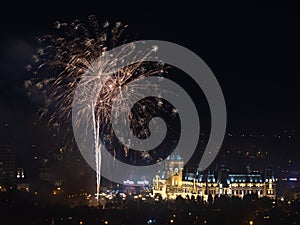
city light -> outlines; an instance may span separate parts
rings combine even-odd
[[[288,179],[290,181],[297,182],[298,180],[298,178],[296,178],[293,177]]]

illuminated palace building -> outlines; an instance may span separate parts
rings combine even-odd
[[[251,172],[245,173],[230,173],[228,169],[220,168],[217,171],[204,173],[184,173],[183,168],[184,162],[177,150],[176,152],[167,158],[165,165],[165,171],[154,177],[153,182],[153,196],[160,196],[164,199],[175,199],[179,196],[192,198],[193,195],[196,198],[201,197],[204,201],[208,201],[210,195],[212,200],[217,196],[226,195],[232,197],[234,196],[242,198],[248,194],[255,194],[259,197],[268,197],[275,200],[276,192],[276,186],[274,176],[272,170],[266,169],[264,174]]]

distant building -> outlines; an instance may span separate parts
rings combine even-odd
[[[144,179],[145,180],[135,181],[137,182],[130,180],[123,181],[123,192],[128,193],[134,193],[134,194],[142,192],[149,189],[149,184],[150,182]]]
[[[26,183],[25,174],[24,168],[19,167],[19,168],[16,169],[16,183],[17,181],[16,188],[17,190],[21,190],[27,192],[31,191],[30,190],[30,185],[27,181]]]
[[[15,152],[13,148],[11,146],[7,145],[0,145],[0,185],[3,186],[9,187],[14,185],[15,183],[16,174],[15,163]]]
[[[167,158],[165,166],[165,171],[155,176],[153,180],[153,196],[160,196],[164,199],[175,199],[179,196],[192,198],[193,195],[195,198],[200,197],[205,201],[207,201],[210,194],[213,199],[217,196],[225,195],[243,198],[246,194],[255,194],[259,197],[268,197],[275,200],[276,194],[276,185],[274,175],[271,170],[266,170],[265,174],[255,173],[231,173],[227,170],[223,168],[218,171],[210,171],[206,173],[188,173],[183,171],[184,162],[177,150],[176,152]]]

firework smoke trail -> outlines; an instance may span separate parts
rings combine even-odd
[[[98,116],[96,119],[95,113],[93,113],[92,118],[93,123],[94,141],[95,154],[96,172],[96,196],[97,202],[99,199],[100,188],[101,174],[101,154],[100,150],[101,148],[101,144],[99,141],[100,133],[99,135],[100,129],[100,121]],[[95,112],[95,103],[92,107],[92,111]]]
[[[58,34],[54,35],[46,35],[38,38],[40,46],[37,50],[33,57],[33,64],[26,67],[27,71],[32,71],[34,75],[32,79],[25,81],[25,86],[28,91],[28,95],[42,94],[46,104],[39,111],[41,117],[48,118],[48,124],[59,129],[64,123],[70,123],[72,115],[72,104],[75,90],[78,84],[85,73],[91,74],[83,83],[88,89],[89,83],[96,82],[105,84],[101,90],[97,90],[98,96],[89,95],[81,97],[84,99],[91,99],[91,105],[93,112],[91,125],[93,129],[96,170],[96,183],[97,181],[96,193],[98,198],[100,190],[101,168],[101,137],[104,133],[103,129],[110,121],[110,116],[113,106],[112,102],[114,97],[119,93],[122,87],[133,80],[153,75],[158,75],[164,73],[164,66],[160,63],[136,63],[123,68],[117,71],[113,74],[105,74],[101,73],[105,67],[109,67],[113,62],[100,62],[94,63],[97,58],[103,55],[106,51],[124,43],[121,38],[126,27],[119,22],[112,26],[106,21],[101,27],[95,16],[90,16],[87,24],[77,20],[69,24],[67,23],[56,22],[55,24]],[[129,95],[134,96],[135,92],[129,92],[117,99],[117,106],[119,111],[126,107]],[[142,58],[147,56],[158,49],[152,48],[149,52],[143,53],[138,57]],[[123,49],[120,55],[127,56],[133,49]],[[146,86],[137,86],[135,89],[150,88]],[[92,89],[89,93],[95,93]],[[125,147],[123,151],[129,151]],[[82,111],[87,110],[83,108]]]

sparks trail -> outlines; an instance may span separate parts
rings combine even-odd
[[[39,110],[40,118],[48,118],[48,124],[52,127],[60,128],[65,123],[70,123],[72,116],[72,104],[75,90],[79,83],[83,78],[83,74],[89,73],[91,75],[85,78],[83,84],[88,88],[90,82],[101,82],[105,81],[105,85],[101,90],[97,90],[97,96],[87,94],[82,100],[91,99],[91,106],[93,112],[92,119],[92,125],[94,137],[94,146],[96,169],[96,176],[97,184],[96,195],[98,199],[100,189],[101,167],[101,138],[105,135],[106,140],[112,137],[112,130],[104,130],[110,122],[110,116],[113,105],[118,108],[116,111],[122,112],[122,108],[126,108],[129,100],[129,96],[133,96],[139,100],[139,95],[135,93],[134,88],[139,89],[153,88],[151,84],[142,86],[137,86],[117,98],[117,104],[111,104],[114,97],[118,95],[123,87],[130,82],[136,79],[141,79],[148,76],[163,74],[165,68],[162,63],[151,63],[143,62],[132,64],[120,69],[113,74],[105,74],[101,72],[113,62],[103,61],[95,63],[95,61],[107,51],[121,44],[125,43],[124,32],[127,26],[119,22],[111,26],[106,20],[101,25],[94,16],[88,16],[88,23],[84,23],[79,20],[69,23],[56,21],[54,25],[55,30],[53,35],[45,35],[38,38],[39,47],[33,56],[33,64],[26,67],[26,69],[31,71],[34,75],[32,79],[25,81],[25,86],[28,91],[28,96],[37,93],[43,95],[44,101],[44,106]],[[141,52],[139,57],[142,59],[157,50],[155,47],[147,52]],[[123,57],[131,53],[134,49],[126,48],[120,53]],[[124,147],[125,155],[128,153],[128,149]],[[85,93],[95,93],[93,89]],[[88,109],[82,108],[82,112]]]

